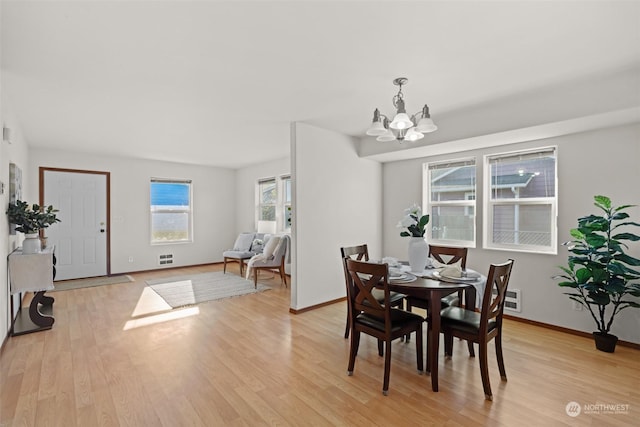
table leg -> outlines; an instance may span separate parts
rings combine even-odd
[[[45,291],[37,291],[34,295],[29,307],[29,316],[32,322],[36,325],[40,327],[51,327],[55,320],[52,316],[43,316],[40,312],[38,306],[40,304],[47,305],[51,305],[53,302],[53,298],[44,295]]]

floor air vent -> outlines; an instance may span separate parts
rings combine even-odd
[[[505,310],[517,312],[521,312],[521,290],[517,289],[508,289],[506,293],[505,303],[504,308]],[[496,291],[494,290],[493,294],[495,295]]]
[[[173,254],[162,254],[158,256],[158,265],[168,265],[173,264]]]

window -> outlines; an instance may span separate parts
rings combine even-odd
[[[152,178],[150,186],[151,243],[154,244],[184,242],[188,242],[192,241],[191,236],[192,211],[191,206],[191,180],[169,180]]]
[[[528,252],[557,253],[557,232],[556,228],[557,206],[557,187],[556,148],[550,147],[536,150],[485,156],[485,186],[486,190],[484,224],[484,244],[486,248],[515,250]]]
[[[430,219],[428,230],[428,241],[439,244],[468,247],[475,247],[476,166],[475,159],[466,159],[442,163],[429,163],[424,166],[423,178],[425,191],[426,208],[425,212],[429,213]]]
[[[283,202],[282,200],[283,207],[283,211],[284,219],[282,229],[285,231],[290,231],[292,224],[292,218],[291,195],[291,180],[290,176],[285,176],[281,178],[283,191]]]
[[[290,175],[283,175],[283,176],[261,179],[257,181],[256,190],[256,229],[261,233],[290,232],[291,228],[292,208],[292,196],[291,179]]]
[[[274,179],[263,180],[259,181],[258,186],[259,197],[258,216],[258,221],[276,221],[276,205],[277,201],[276,180]]]

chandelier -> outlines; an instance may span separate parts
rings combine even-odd
[[[400,77],[393,80],[393,84],[399,87],[399,91],[393,98],[392,102],[397,111],[395,116],[390,123],[388,117],[380,113],[379,109],[375,109],[371,127],[365,133],[370,136],[377,136],[376,140],[382,142],[387,142],[396,140],[401,141],[416,141],[423,138],[425,133],[429,133],[438,129],[430,117],[429,111],[429,107],[425,104],[421,112],[418,112],[411,116],[407,115],[402,90],[402,86],[408,82],[408,78]]]

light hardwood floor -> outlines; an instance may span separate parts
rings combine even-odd
[[[183,309],[167,310],[161,299],[145,286],[145,280],[166,276],[222,270],[219,265],[134,274],[135,282],[53,293],[56,322],[52,330],[9,338],[0,357],[0,426],[54,425],[59,426],[168,426],[342,425],[383,426],[471,425],[530,426],[579,425],[607,426],[638,425],[640,414],[640,351],[619,346],[613,355],[596,351],[592,340],[507,320],[504,332],[504,357],[509,381],[501,383],[491,343],[489,359],[494,402],[484,400],[477,359],[468,357],[466,346],[456,340],[453,359],[440,358],[440,393],[431,392],[429,375],[418,375],[415,366],[415,340],[407,344],[394,341],[389,397],[382,396],[383,357],[378,357],[375,340],[363,335],[353,377],[346,374],[349,342],[343,338],[346,301],[295,315],[288,312],[290,291],[266,275],[260,281],[273,286],[272,291],[205,303]],[[601,407],[589,407],[594,413],[568,417],[565,408],[572,400],[583,405],[618,404],[623,413],[609,414]],[[227,274],[237,274],[237,267],[231,266]]]

